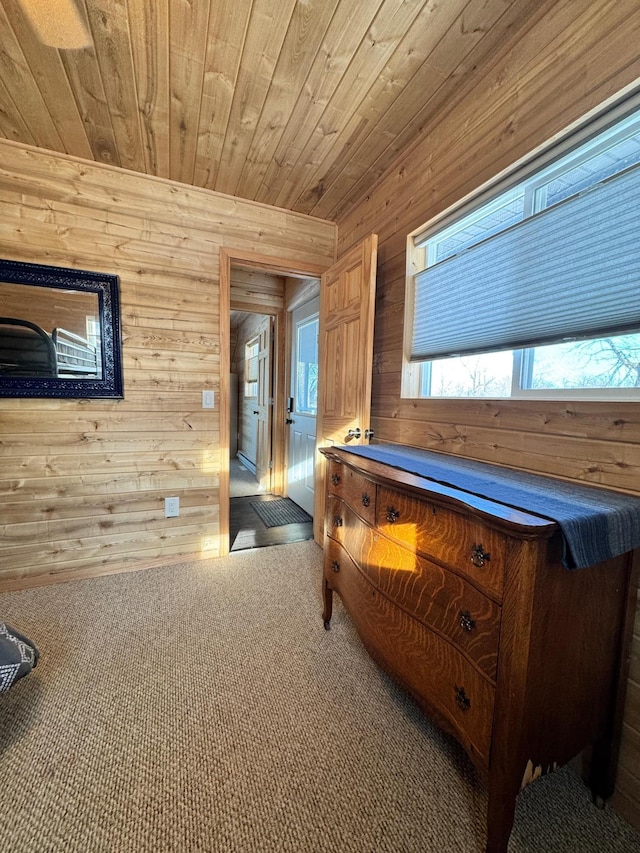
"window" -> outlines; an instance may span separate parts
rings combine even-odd
[[[101,329],[99,319],[94,316],[86,316],[86,337],[89,343],[94,347],[96,354],[97,364],[101,365],[102,361],[101,344]]]
[[[253,398],[257,397],[258,389],[258,363],[259,341],[257,337],[245,344],[245,374],[244,378],[245,384],[245,397]]]
[[[640,202],[640,109],[619,108],[546,152],[492,188],[409,237],[409,253],[416,273],[410,281],[413,312],[406,349],[411,364],[406,373],[404,390],[408,396],[480,397],[537,396],[640,397],[640,242],[635,231]]]
[[[318,370],[318,339],[319,321],[317,316],[296,325],[297,336],[296,359],[296,409],[298,413],[316,416],[317,412]]]

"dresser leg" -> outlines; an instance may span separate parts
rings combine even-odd
[[[487,820],[487,836],[486,853],[507,853],[509,839],[513,825],[515,813],[516,797],[503,791],[494,791],[489,793],[489,802]]]
[[[325,631],[330,629],[330,622],[332,615],[333,591],[324,577],[323,580],[323,597],[324,603],[323,618]]]

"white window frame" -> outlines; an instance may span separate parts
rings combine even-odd
[[[245,345],[245,369],[244,373],[245,399],[257,399],[258,391],[258,363],[259,337],[257,336],[249,340]],[[251,369],[255,365],[255,372]]]
[[[530,155],[503,172],[451,207],[408,235],[407,248],[402,382],[401,393],[402,398],[439,399],[491,399],[608,400],[627,400],[640,401],[640,388],[585,388],[535,389],[523,388],[523,373],[531,369],[533,349],[514,350],[511,386],[511,394],[499,397],[483,396],[465,397],[439,396],[424,393],[424,387],[429,378],[431,362],[410,362],[415,298],[415,276],[434,261],[435,245],[427,243],[427,234],[440,233],[474,211],[487,215],[494,200],[496,208],[504,205],[506,194],[513,189],[515,199],[519,194],[518,187],[528,175],[530,179],[524,191],[524,218],[543,209],[538,193],[539,189],[567,170],[565,155],[632,113],[640,111],[640,91],[636,91],[596,110]],[[623,135],[624,131],[614,130],[607,138],[570,164],[572,168],[589,159]]]

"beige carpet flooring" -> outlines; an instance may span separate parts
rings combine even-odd
[[[0,595],[0,616],[30,636],[42,650],[40,666],[0,699],[0,850],[4,853],[60,853],[197,851],[222,853],[483,853],[486,795],[463,751],[423,716],[411,701],[368,659],[343,608],[336,602],[331,631],[323,630],[320,598],[321,551],[312,541],[236,553],[225,559],[101,578]],[[609,808],[596,810],[584,785],[566,768],[530,786],[520,797],[509,853],[629,853],[640,850],[640,837]]]

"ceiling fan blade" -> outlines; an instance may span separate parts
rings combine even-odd
[[[76,49],[88,47],[93,43],[85,22],[73,0],[18,0],[31,26],[39,39],[43,44],[61,49]]]

